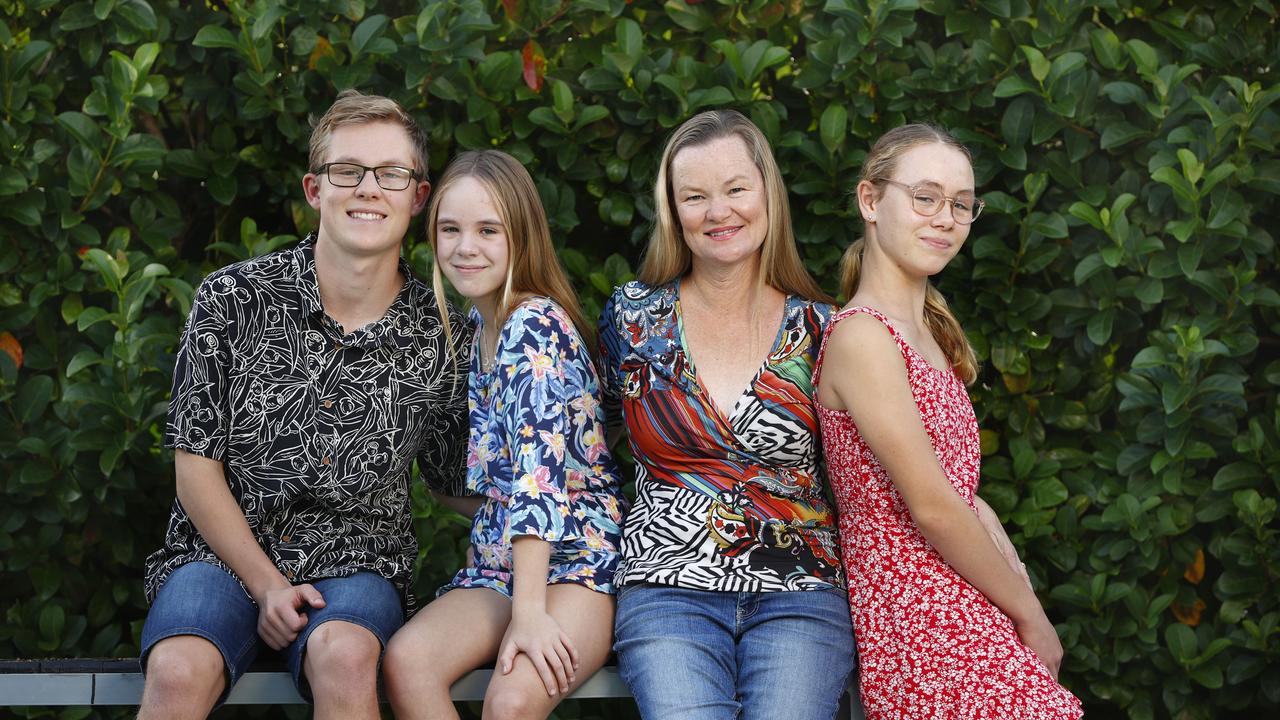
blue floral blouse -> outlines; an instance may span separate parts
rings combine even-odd
[[[608,449],[599,381],[588,350],[564,310],[548,297],[533,297],[519,304],[502,326],[493,370],[481,372],[479,348],[474,345],[468,382],[469,430],[466,484],[469,490],[486,498],[473,520],[468,562],[438,594],[460,587],[487,587],[512,596],[512,539],[521,536],[535,536],[553,544],[547,584],[576,583],[600,592],[613,593],[624,504],[617,467]],[[482,336],[479,312],[471,311],[476,324],[475,343]]]

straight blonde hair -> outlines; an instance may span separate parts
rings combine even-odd
[[[487,190],[497,209],[508,240],[508,268],[495,319],[500,328],[520,301],[532,296],[548,296],[564,309],[586,345],[585,355],[593,356],[594,330],[585,320],[575,293],[555,253],[545,212],[533,180],[522,164],[507,153],[497,150],[466,151],[452,161],[440,177],[428,209],[426,228],[429,244],[434,258],[432,284],[446,338],[452,343],[452,330],[447,311],[442,276],[438,260],[436,226],[439,214],[439,203],[449,188],[463,178],[474,178]]]
[[[736,110],[712,110],[695,115],[677,128],[668,139],[662,155],[654,188],[655,223],[637,275],[639,279],[650,286],[663,285],[688,273],[692,265],[692,255],[683,237],[676,209],[671,166],[680,150],[703,145],[724,137],[740,137],[764,181],[768,227],[761,251],[761,270],[764,282],[779,291],[800,296],[812,301],[834,303],[833,299],[820,288],[803,264],[796,246],[785,185],[767,140],[757,126]]]
[[[883,194],[885,181],[890,180],[902,155],[916,147],[929,144],[940,144],[959,150],[972,164],[972,156],[968,149],[945,130],[931,125],[918,123],[901,126],[887,132],[876,141],[865,159],[859,181],[868,181],[878,188],[878,197]],[[926,324],[958,376],[968,385],[976,381],[978,365],[976,355],[959,322],[950,310],[945,298],[932,284],[927,283],[924,312]],[[847,299],[856,293],[860,279],[862,259],[866,241],[864,236],[857,239],[845,252],[841,261],[840,278],[841,292]]]

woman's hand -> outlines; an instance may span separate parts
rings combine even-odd
[[[575,680],[579,661],[577,651],[570,640],[553,617],[544,611],[521,612],[518,607],[513,610],[512,619],[501,642],[497,665],[503,675],[511,672],[517,654],[524,653],[534,665],[550,696],[567,693],[570,686]]]
[[[1026,622],[1015,624],[1018,635],[1024,644],[1033,651],[1055,680],[1058,678],[1061,661],[1064,653],[1060,640],[1053,625],[1049,621],[1042,611],[1038,616]]]

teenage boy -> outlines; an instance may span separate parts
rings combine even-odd
[[[389,99],[346,90],[318,122],[310,139],[309,172],[301,179],[306,199],[319,213],[319,230],[294,247],[217,270],[200,285],[180,344],[165,443],[176,450],[176,497],[163,548],[147,558],[146,593],[152,605],[142,633],[142,662],[146,678],[140,718],[202,718],[221,702],[264,644],[282,652],[301,695],[315,702],[316,718],[378,718],[377,667],[385,644],[403,622],[416,548],[407,482],[414,458],[431,489],[458,496],[463,492],[469,335],[464,318],[454,314],[452,341],[444,337],[432,293],[400,257],[400,245],[412,217],[424,208],[429,192],[425,135],[403,108]]]

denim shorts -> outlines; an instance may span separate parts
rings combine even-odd
[[[624,586],[619,592],[616,619],[616,650],[620,674],[631,690],[643,718],[667,720],[754,720],[759,719],[832,720],[855,665],[855,649],[847,593],[836,588],[772,592],[721,592],[642,584]]]
[[[273,652],[257,634],[259,610],[232,574],[210,563],[191,562],[174,570],[165,581],[152,604],[142,631],[140,663],[145,674],[148,653],[160,640],[181,635],[194,635],[208,640],[219,650],[225,662],[227,684],[217,704],[222,705],[233,686],[250,666],[260,651]],[[302,672],[306,643],[311,632],[326,621],[337,620],[353,623],[367,629],[377,637],[384,650],[389,639],[404,622],[400,595],[391,582],[376,573],[358,572],[350,577],[321,579],[310,583],[325,598],[325,608],[307,608],[308,623],[291,644],[281,651],[299,692],[306,700],[311,701],[310,691]]]

